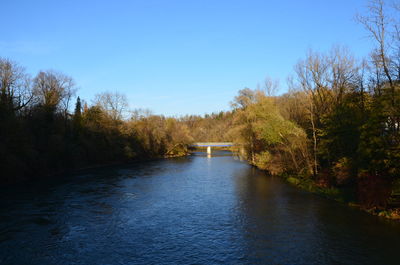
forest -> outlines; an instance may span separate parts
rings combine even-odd
[[[400,195],[400,39],[399,6],[384,6],[383,1],[371,1],[367,14],[357,16],[357,20],[365,29],[374,48],[366,58],[356,58],[347,47],[336,45],[328,52],[309,50],[295,66],[293,74],[287,81],[289,89],[285,94],[277,95],[278,83],[268,77],[263,86],[256,89],[243,88],[231,102],[231,110],[207,115],[190,115],[179,117],[168,117],[153,114],[147,110],[130,110],[125,96],[117,92],[101,92],[89,103],[76,96],[76,85],[72,77],[54,70],[41,71],[32,78],[21,65],[7,58],[0,58],[0,161],[1,183],[5,184],[47,176],[52,176],[72,170],[91,166],[184,155],[188,154],[190,144],[196,141],[232,141],[239,146],[239,155],[249,162],[273,175],[281,175],[295,185],[347,202],[356,203],[367,209],[390,209],[390,215],[399,214]]]

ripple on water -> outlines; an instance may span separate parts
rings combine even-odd
[[[59,183],[38,187],[17,189],[1,193],[0,222],[0,264],[251,264],[398,264],[398,255],[395,247],[400,245],[400,224],[390,223],[296,189],[288,185],[278,178],[270,177],[222,152],[211,158],[199,155],[178,159],[171,159],[135,164],[130,166],[101,169]]]

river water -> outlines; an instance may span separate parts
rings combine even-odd
[[[229,153],[220,151],[210,158],[201,153],[196,153],[189,157],[156,161],[88,171],[60,180],[1,190],[0,200],[0,264],[206,264],[400,264],[400,224],[375,217],[292,187],[279,178],[267,176],[262,172],[232,157]]]

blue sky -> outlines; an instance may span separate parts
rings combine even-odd
[[[174,0],[110,1],[33,1],[1,0],[0,56],[9,58],[23,65],[32,76],[41,70],[55,69],[73,77],[79,88],[77,94],[89,102],[97,92],[117,91],[127,95],[131,108],[149,108],[157,114],[173,115],[200,114],[229,109],[229,103],[239,90],[245,87],[254,88],[268,76],[280,80],[282,93],[286,88],[286,77],[293,73],[293,66],[310,48],[320,51],[326,51],[336,44],[348,46],[358,57],[367,55],[371,46],[364,30],[354,20],[355,12],[363,12],[366,0],[305,0],[301,1],[277,0],[265,1],[247,0],[240,1],[230,0],[178,1]]]

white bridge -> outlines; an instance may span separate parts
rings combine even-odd
[[[196,147],[207,147],[207,154],[211,154],[211,147],[231,147],[235,144],[231,142],[199,142],[191,145],[191,146]]]

